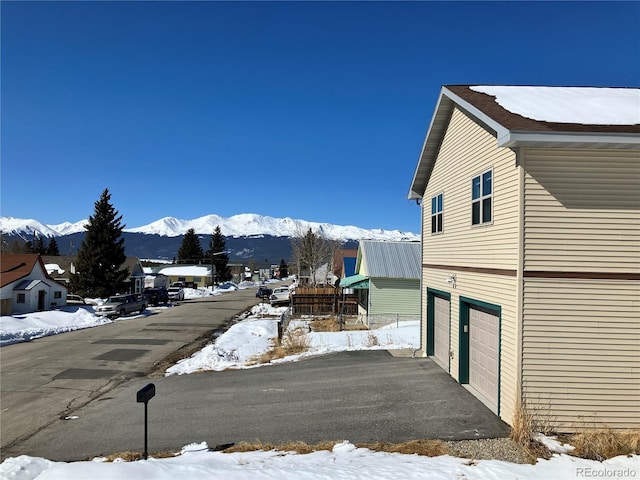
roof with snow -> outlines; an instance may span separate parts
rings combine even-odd
[[[517,86],[447,85],[442,87],[408,195],[409,200],[421,198],[425,188],[454,107],[459,109],[489,130],[496,136],[498,146],[512,148],[524,146],[552,148],[564,147],[577,148],[608,148],[640,150],[640,88]]]
[[[162,268],[158,273],[168,276],[198,276],[203,277],[211,275],[211,267],[204,266],[200,265],[183,265],[181,266],[174,266]]]

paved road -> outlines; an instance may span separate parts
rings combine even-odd
[[[73,412],[74,419],[56,421],[36,434],[3,451],[4,457],[25,454],[63,461],[80,460],[115,452],[143,449],[144,406],[136,402],[136,392],[151,381],[156,386],[156,395],[149,403],[149,451],[178,450],[188,443],[206,441],[210,447],[243,441],[283,442],[300,441],[314,443],[324,440],[348,440],[352,442],[401,441],[432,438],[447,439],[491,438],[508,435],[508,427],[429,359],[398,358],[383,350],[340,353],[292,363],[248,369],[155,378],[134,378]]]
[[[458,439],[500,437],[508,434],[508,427],[475,398],[429,359],[391,356],[387,351],[347,352],[314,358],[295,363],[168,377],[144,377],[163,357],[256,303],[253,290],[224,295],[213,300],[192,301],[155,315],[0,349],[2,364],[2,458],[24,454],[62,461],[78,460],[125,450],[143,450],[144,406],[136,402],[136,391],[152,381],[156,387],[156,397],[149,402],[149,451],[177,450],[188,443],[206,441],[210,447],[243,441],[283,442],[296,441],[315,442],[346,439],[353,442],[400,441],[431,438]]]
[[[19,451],[21,442],[87,403],[129,380],[143,377],[155,368],[156,364],[172,353],[199,338],[206,337],[236,315],[257,303],[254,289],[249,289],[207,298],[186,301],[175,307],[156,310],[157,314],[142,317],[125,319],[107,325],[44,338],[0,348],[0,456],[5,459],[7,451]]]

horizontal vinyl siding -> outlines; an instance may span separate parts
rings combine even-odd
[[[369,314],[373,315],[388,314],[413,315],[418,316],[420,312],[420,287],[419,280],[372,278],[370,280],[370,309]]]
[[[523,391],[525,403],[533,412],[544,416],[560,431],[570,431],[603,426],[619,429],[640,427],[640,282],[619,280],[575,280],[525,279],[523,314]]]
[[[450,364],[450,374],[454,379],[459,380],[459,332],[460,310],[460,296],[501,306],[500,359],[500,417],[507,423],[511,423],[517,394],[517,317],[516,312],[517,306],[517,281],[515,277],[498,275],[492,275],[469,272],[458,272],[456,289],[446,282],[447,270],[427,268],[423,270],[425,276],[423,286],[424,293],[423,301],[426,306],[426,290],[430,288],[451,293],[451,347],[453,354]],[[426,331],[426,323],[423,322],[423,331]],[[426,307],[424,315],[426,318]]]
[[[524,270],[543,271],[635,273],[640,272],[640,154],[635,151],[526,149],[524,155],[525,181]]]
[[[509,149],[497,147],[495,137],[472,121],[458,110],[454,110],[423,199],[423,223],[425,230],[423,238],[423,263],[509,269],[515,269],[517,265],[518,251],[518,171],[514,153]],[[473,177],[483,173],[493,167],[493,225],[471,226],[471,182]],[[443,218],[444,230],[442,234],[431,235],[431,197],[443,192]]]

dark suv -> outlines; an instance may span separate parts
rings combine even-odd
[[[148,304],[155,306],[157,306],[161,303],[165,305],[169,302],[168,292],[166,288],[162,287],[156,288],[145,288],[141,295],[147,299]]]
[[[259,288],[256,293],[256,298],[267,299],[269,299],[272,293],[272,290],[268,288],[264,287],[259,287]]]

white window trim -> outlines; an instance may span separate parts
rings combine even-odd
[[[445,192],[441,191],[431,196],[431,201],[429,206],[430,210],[434,198],[442,196],[442,210],[439,212],[442,217],[442,230],[438,231],[433,231],[430,224],[431,235],[442,235],[444,232],[444,193]],[[433,213],[430,214],[430,219],[432,223],[434,216],[437,217],[438,213],[437,211],[435,214]],[[436,221],[436,227],[437,225],[437,219]]]
[[[494,168],[490,167],[471,177],[472,184],[471,191],[471,203],[472,207],[471,212],[471,225],[473,228],[493,225],[495,216],[494,206],[495,184],[495,179]],[[482,222],[475,224],[473,222],[473,204],[477,202],[480,203],[480,215],[482,218],[482,204],[484,199],[489,198],[491,199],[491,221],[487,222]],[[482,195],[482,176],[488,172],[491,172],[491,195]],[[473,199],[473,180],[478,177],[480,177],[481,196],[477,199]]]

